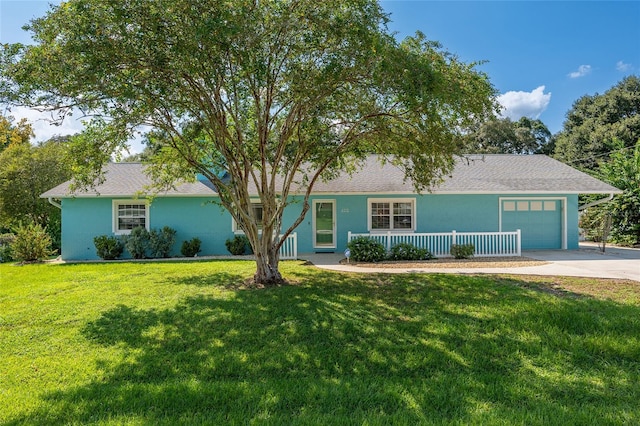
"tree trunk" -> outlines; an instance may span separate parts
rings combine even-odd
[[[281,275],[278,268],[279,262],[279,253],[274,248],[273,242],[269,242],[265,253],[260,250],[255,252],[256,260],[256,272],[254,276],[254,283],[265,287],[277,285],[285,283],[285,281]]]

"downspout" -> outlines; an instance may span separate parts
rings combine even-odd
[[[61,204],[58,202],[54,201],[52,197],[48,197],[48,202],[52,205],[58,208],[59,209],[61,209]]]
[[[590,207],[591,207],[608,202],[612,200],[615,194],[614,193],[610,193],[608,197],[601,199],[595,201],[578,207],[578,211],[582,211]]]

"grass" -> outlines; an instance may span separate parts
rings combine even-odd
[[[294,285],[258,290],[241,288],[243,281],[253,274],[253,263],[242,261],[0,266],[0,424],[167,424],[359,424],[637,424],[640,420],[640,293],[639,283],[561,278],[491,276],[347,274],[327,272],[296,262],[283,262],[281,271]]]

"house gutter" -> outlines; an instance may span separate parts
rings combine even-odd
[[[58,208],[59,209],[61,209],[61,203],[54,201],[55,200],[51,197],[48,197],[48,202],[52,205]]]
[[[614,193],[610,193],[608,197],[601,199],[595,201],[581,206],[579,206],[578,211],[582,211],[590,207],[591,207],[608,202],[612,200],[615,194]]]

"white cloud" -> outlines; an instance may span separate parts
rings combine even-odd
[[[548,106],[551,98],[551,92],[544,93],[545,85],[538,87],[530,92],[518,91],[510,91],[498,96],[497,100],[503,107],[501,114],[503,117],[507,117],[515,121],[525,116],[530,118],[537,119],[540,115]]]
[[[81,119],[77,117],[81,115],[80,111],[75,111],[75,115],[67,116],[60,125],[56,125],[52,124],[54,116],[47,112],[42,112],[26,107],[12,107],[4,114],[13,116],[16,122],[25,117],[32,125],[35,135],[33,142],[43,142],[48,140],[55,136],[64,136],[77,134],[84,130],[84,126]],[[140,153],[144,149],[143,138],[139,133],[134,138],[129,141],[130,148],[129,150],[131,154]],[[150,130],[146,127],[141,127],[141,132]]]
[[[34,142],[42,142],[48,140],[54,136],[63,136],[75,134],[81,132],[84,127],[81,121],[74,116],[66,117],[60,125],[56,125],[52,124],[52,113],[42,112],[26,107],[11,107],[7,114],[13,116],[16,122],[25,117],[32,125],[35,135]]]
[[[616,64],[616,69],[619,71],[623,72],[630,71],[632,67],[631,64],[624,63],[623,61],[618,61]]]
[[[591,72],[591,65],[579,65],[578,70],[570,73],[567,75],[571,78],[577,78],[585,76]]]

